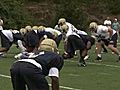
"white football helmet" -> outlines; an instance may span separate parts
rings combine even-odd
[[[64,18],[60,18],[58,22],[59,25],[62,25],[66,23],[66,19]]]
[[[38,29],[38,31],[44,31],[45,29],[45,27],[43,26],[39,26]]]
[[[56,43],[54,40],[46,38],[47,39],[45,39],[41,42],[39,47],[38,50],[50,51],[55,52],[57,53],[58,51]]]
[[[25,35],[27,32],[28,31],[24,28],[21,28],[19,32],[23,35]]]
[[[30,26],[26,26],[25,28],[28,32],[31,31],[32,31],[32,27]]]
[[[32,30],[38,30],[38,26],[34,26],[33,25]]]
[[[98,26],[96,22],[91,22],[89,26],[90,29],[97,29],[97,25]]]

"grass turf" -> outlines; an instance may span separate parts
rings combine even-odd
[[[95,56],[94,49],[94,45],[91,50],[89,52],[90,57],[87,61],[87,67],[78,67],[77,64],[79,57],[77,56],[73,57],[75,58],[65,60],[64,66],[62,70],[61,69],[60,78],[60,90],[119,90],[120,88],[119,81],[120,83],[120,74],[119,76],[120,70],[120,63],[117,63],[116,60],[118,59],[116,55],[112,54],[110,53],[112,52],[107,53],[102,55],[103,59],[103,61],[101,62],[94,62]],[[13,58],[16,53],[19,53],[19,50],[13,45],[9,51],[5,56],[6,57],[0,58],[0,90],[12,90],[12,87],[10,77],[9,78],[10,74],[9,71],[10,67],[15,60],[14,58]],[[60,48],[59,46],[61,55],[63,52],[63,46],[61,41]],[[50,82],[50,80],[48,77],[48,82]],[[8,76],[3,76],[3,75],[7,75]],[[119,49],[119,46],[118,47]]]

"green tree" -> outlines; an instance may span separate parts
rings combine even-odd
[[[25,11],[23,7],[24,7],[24,3],[23,0],[1,0],[0,3],[0,16],[3,18],[4,22],[4,28],[6,29],[7,27],[7,29],[11,28],[14,29],[18,29],[28,24],[30,25],[32,22],[31,18],[30,17],[27,12],[28,11]]]
[[[87,30],[86,29],[87,15],[82,11],[82,7],[80,7],[80,5],[79,0],[73,0],[75,1],[71,0],[66,1],[68,0],[61,0],[61,2],[56,2],[60,4],[56,5],[56,18],[58,19],[62,17],[66,18],[66,20],[74,25],[79,29]]]

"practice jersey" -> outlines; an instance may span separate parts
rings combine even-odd
[[[56,35],[60,35],[63,34],[59,31],[55,29],[48,27],[49,28],[45,28],[46,33],[47,32],[54,33],[54,32],[58,34]]]
[[[61,29],[59,25],[57,25],[53,28],[56,30],[60,31],[61,33]]]
[[[46,51],[43,51],[39,53],[43,53],[39,55],[34,59],[42,66],[42,69],[43,73],[46,77],[49,73],[49,71],[50,69],[55,67],[56,68],[59,70],[61,70],[63,66],[64,61],[63,60],[62,56],[59,55],[53,52]]]
[[[80,38],[81,37],[77,34],[78,30],[71,24],[67,22],[66,23],[68,26],[68,30],[66,34],[66,38],[67,37],[71,35],[74,35]]]
[[[108,26],[98,25],[97,32],[98,35],[105,38],[106,39],[111,38],[109,33],[108,30],[110,28],[106,27]],[[112,30],[112,36],[116,33],[117,33],[114,29],[110,29]]]
[[[108,31],[108,27],[107,26],[99,25],[98,24],[97,33],[98,35],[105,38],[106,39],[110,38],[109,32]]]
[[[81,35],[89,35],[84,31],[78,30],[77,33]]]
[[[8,38],[10,42],[13,42],[14,38],[13,40],[13,32],[12,34],[11,30],[2,30],[1,32]]]
[[[3,28],[4,27],[0,26],[0,30],[3,30]]]
[[[111,25],[112,24],[110,20],[105,20],[104,23],[104,25]]]

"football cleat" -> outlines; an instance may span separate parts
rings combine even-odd
[[[120,55],[118,59],[116,62],[120,62]]]
[[[108,51],[106,50],[102,51],[105,53],[108,53]]]
[[[86,67],[87,65],[83,63],[78,63],[78,66],[81,67]]]
[[[101,61],[102,61],[102,57],[96,56],[98,57],[94,60]]]

